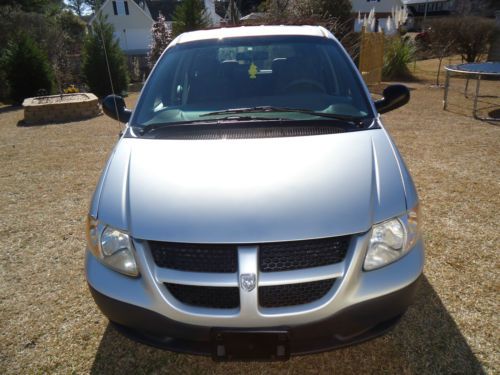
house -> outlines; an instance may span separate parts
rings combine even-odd
[[[118,41],[120,47],[127,57],[129,70],[132,81],[142,81],[149,71],[149,67],[147,63],[146,57],[150,47],[151,39],[151,29],[154,22],[158,17],[160,12],[165,16],[168,27],[172,28],[172,19],[175,9],[180,0],[106,0],[89,21],[90,28],[100,14],[104,15],[108,22],[114,26],[114,36]],[[205,10],[209,20],[214,25],[219,25],[222,19],[215,11],[214,0],[204,0]]]
[[[403,0],[351,0],[352,12],[356,14],[360,13],[362,14],[366,14],[370,13],[373,8],[377,17],[385,17],[391,14],[392,10],[396,8],[400,8],[404,6]]]
[[[148,50],[151,36],[151,29],[153,22],[151,15],[144,2],[137,3],[133,0],[106,0],[89,22],[90,28],[96,20],[98,15],[104,15],[109,23],[114,26],[114,36],[119,41],[119,45],[126,55],[146,55]]]
[[[359,32],[364,25],[368,31],[384,31],[384,33],[389,34],[395,33],[399,24],[397,19],[403,18],[402,23],[406,20],[406,16],[407,14],[405,5],[402,0],[351,0],[352,10],[357,16],[357,18],[354,23],[354,31]]]
[[[89,22],[90,27],[95,22],[97,15],[102,14],[107,16],[107,22],[111,23],[114,27],[114,36],[119,42],[120,47],[127,56],[145,56],[149,48],[151,37],[151,28],[155,19],[157,19],[160,12],[166,17],[167,25],[172,26],[172,17],[179,0],[106,0]],[[215,9],[214,0],[204,0],[205,8],[208,18],[213,25],[219,25],[222,18],[216,14]]]
[[[414,17],[427,15],[430,16],[438,16],[447,15],[451,13],[455,10],[456,4],[455,0],[403,0],[404,4],[408,7],[409,13]]]

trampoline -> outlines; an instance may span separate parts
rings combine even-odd
[[[455,73],[466,77],[465,95],[467,98],[467,92],[469,79],[474,78],[476,79],[476,86],[474,98],[473,115],[475,119],[490,121],[500,121],[500,118],[482,118],[477,115],[477,103],[479,95],[481,78],[486,77],[489,79],[500,79],[500,62],[485,62],[481,63],[467,63],[455,65],[450,65],[445,67],[446,73],[445,87],[443,105],[443,109],[446,111],[448,95],[450,74]]]

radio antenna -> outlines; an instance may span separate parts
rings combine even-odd
[[[119,120],[119,114],[114,87],[111,72],[108,56],[102,28],[103,18],[101,14],[100,14],[98,18],[98,32],[99,32],[102,45],[104,53],[105,60],[107,68],[108,75],[113,96],[113,100],[115,108],[117,121],[120,132],[121,133],[123,129],[121,124]]]

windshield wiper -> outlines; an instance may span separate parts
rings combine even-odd
[[[213,119],[205,119],[182,121],[159,123],[152,124],[141,127],[135,127],[142,136],[153,131],[163,128],[171,128],[179,126],[194,125],[211,124],[222,125],[235,122],[244,121],[277,121],[288,120],[283,118],[277,117],[268,117],[246,116],[225,116],[225,117]]]
[[[206,113],[199,116],[202,117],[214,115],[229,114],[249,113],[262,112],[288,112],[301,113],[320,117],[324,117],[339,120],[350,122],[358,123],[366,118],[362,117],[359,117],[347,115],[329,113],[319,112],[307,109],[295,108],[282,107],[266,106],[255,106],[257,107],[240,108],[230,109]]]

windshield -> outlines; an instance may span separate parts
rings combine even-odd
[[[267,117],[294,120],[318,119],[313,112],[321,112],[324,116],[328,114],[349,118],[365,118],[373,114],[361,84],[345,54],[333,40],[316,37],[280,36],[276,37],[254,37],[208,40],[177,45],[167,51],[159,62],[143,91],[132,120],[132,126],[141,127],[195,121],[205,122],[245,113],[260,119]]]

